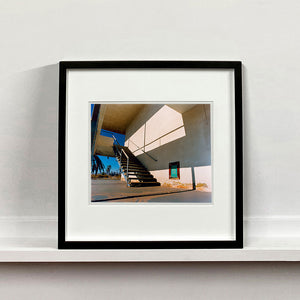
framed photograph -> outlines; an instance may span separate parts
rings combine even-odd
[[[63,249],[184,249],[211,248],[243,248],[243,176],[242,139],[242,93],[241,62],[233,61],[86,61],[70,62],[60,62],[59,119],[59,230],[58,248]]]

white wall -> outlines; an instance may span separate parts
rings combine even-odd
[[[300,38],[299,13],[300,1],[259,0],[249,1],[233,0],[229,1],[129,0],[99,0],[7,1],[1,0],[0,19],[0,46],[1,52],[0,85],[0,141],[0,216],[6,223],[7,217],[42,218],[51,220],[57,216],[57,109],[58,83],[57,62],[61,60],[143,59],[242,60],[244,64],[245,176],[245,217],[247,221],[277,217],[276,229],[299,236],[299,225],[300,206],[299,195],[300,139],[299,106],[300,64],[299,56]],[[135,267],[130,264],[92,267],[88,265],[48,266],[6,265],[1,270],[1,288],[10,298],[37,299],[36,290],[46,296],[52,293],[80,298],[83,292],[91,298],[99,298],[100,293],[107,295],[107,299],[116,299],[115,288],[126,298],[151,299],[152,294],[158,297],[172,295],[179,299],[198,298],[202,295],[211,299],[218,294],[228,298],[232,295],[236,298],[294,299],[300,288],[298,284],[300,275],[295,265],[256,265],[252,267],[248,265],[186,265],[175,264],[157,267],[160,272],[149,271],[149,267]],[[269,222],[262,222],[258,227],[262,233],[269,232]],[[89,273],[91,267],[103,272],[95,282],[96,271]],[[1,225],[1,231],[8,235],[14,233]],[[17,233],[24,224],[19,222],[14,228]],[[90,280],[94,285],[86,282],[81,286],[82,278]],[[70,289],[63,283],[73,280]],[[55,290],[60,278],[60,291]],[[281,220],[285,226],[277,226]]]

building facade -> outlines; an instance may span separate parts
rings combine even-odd
[[[195,188],[204,191],[211,191],[212,186],[211,173],[211,131],[210,104],[171,104],[167,105],[155,104],[151,104],[143,107],[135,117],[126,129],[126,133],[125,144],[131,151],[145,166],[162,185],[175,187],[190,188]]]

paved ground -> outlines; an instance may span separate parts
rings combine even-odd
[[[91,180],[92,188],[92,203],[115,202],[171,202],[176,203],[176,202],[199,203],[211,203],[211,193],[203,192],[194,190],[190,190],[156,186],[158,187],[127,187],[125,183],[118,180]]]

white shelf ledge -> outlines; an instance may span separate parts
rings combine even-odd
[[[0,244],[0,262],[181,262],[183,261],[198,262],[245,261],[300,261],[300,246],[299,239],[274,238],[272,239],[256,239],[246,242],[245,249],[197,249],[175,250],[58,250],[56,240],[46,239],[37,239],[30,241],[29,239],[23,240],[2,240]]]
[[[0,217],[0,262],[149,262],[210,261],[300,261],[300,216],[296,216],[278,217],[274,216],[268,217],[257,217],[245,218],[245,227],[244,231],[245,235],[244,249],[215,249],[159,250],[57,250],[57,217],[35,216],[22,217]]]

